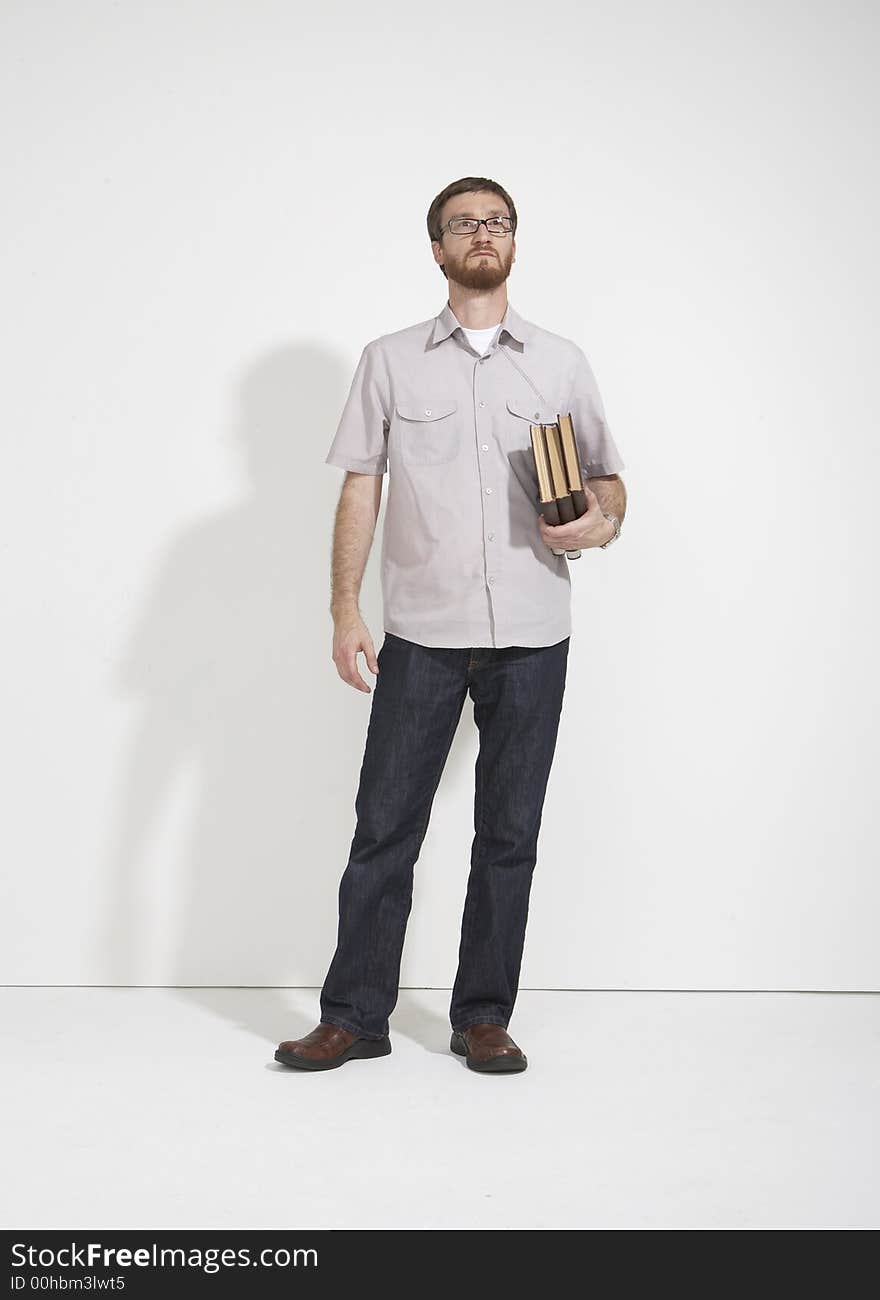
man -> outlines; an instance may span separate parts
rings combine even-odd
[[[480,737],[475,776],[474,836],[456,974],[450,1005],[451,1047],[475,1071],[504,1072],[525,1070],[528,1059],[506,1030],[516,999],[540,822],[562,706],[571,623],[568,550],[604,547],[618,536],[626,505],[622,466],[589,362],[576,344],[522,319],[507,302],[506,284],[515,256],[516,211],[510,195],[491,179],[468,177],[447,186],[430,205],[427,222],[435,260],[448,280],[448,301],[439,315],[366,344],[326,462],[347,470],[336,514],[332,563],[333,659],[344,682],[370,693],[356,662],[360,652],[376,679],[356,802],[357,824],[340,886],[337,946],[322,989],[320,1023],[307,1036],[281,1043],[274,1058],[299,1069],[321,1070],[390,1053],[389,1017],[396,1004],[403,942],[412,901],[413,875],[435,794],[468,691]],[[587,488],[588,512],[574,522],[550,527],[539,512],[529,424],[548,423],[571,411]],[[378,655],[358,609],[358,596],[380,506],[382,475],[391,469],[382,547],[384,641]]]

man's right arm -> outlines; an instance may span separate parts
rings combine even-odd
[[[361,616],[358,604],[360,588],[373,540],[381,502],[383,475],[346,471],[335,516],[331,569],[331,597],[330,610],[334,625],[333,650],[332,657],[341,678],[356,689],[371,693],[371,688],[359,673],[356,654],[363,652],[370,671],[378,675],[379,668],[371,636]]]

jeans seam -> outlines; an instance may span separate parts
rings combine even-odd
[[[477,792],[478,810],[475,849],[473,868],[477,873],[480,869],[482,860],[483,848],[484,802],[483,757],[478,751],[477,768]],[[470,909],[465,930],[462,941],[462,950],[466,954],[473,921],[473,909]],[[467,1023],[503,1023],[497,1020],[484,1021],[475,1020]]]
[[[462,697],[462,702],[458,712],[454,717],[448,733],[437,777],[431,792],[425,817],[419,832],[421,842],[426,834],[433,810],[433,803],[442,778],[455,733],[460,724],[464,701]]]

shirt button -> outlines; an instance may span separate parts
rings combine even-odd
[[[489,532],[487,536],[488,536],[488,540],[493,540],[495,536],[493,532]]]
[[[540,412],[536,411],[534,414],[534,418],[537,422],[538,421],[540,417]]]
[[[492,488],[490,487],[485,488],[486,494],[491,494],[492,490]]]
[[[480,401],[479,404],[480,407],[484,407],[486,402]]]
[[[482,450],[488,450],[488,445],[486,444],[482,444]]]
[[[425,414],[427,415],[431,415],[431,413],[432,413],[430,409],[425,409]]]
[[[494,583],[494,578],[495,577],[491,576],[488,579],[488,583],[490,584]]]

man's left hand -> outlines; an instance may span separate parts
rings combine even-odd
[[[597,496],[585,482],[584,488],[588,506],[587,512],[574,521],[554,526],[548,525],[542,515],[538,514],[538,523],[542,539],[551,548],[567,550],[584,549],[604,545],[614,534],[614,526],[604,515]]]

